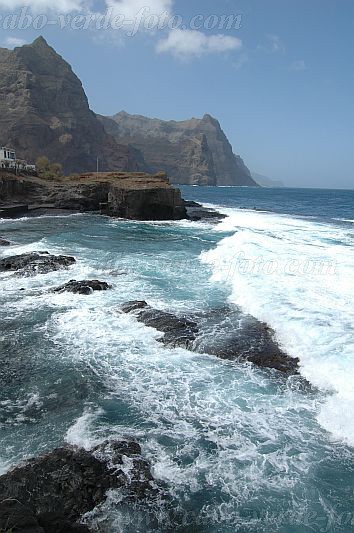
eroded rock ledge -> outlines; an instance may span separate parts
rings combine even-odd
[[[134,501],[155,497],[159,492],[158,484],[153,479],[149,464],[142,458],[140,445],[132,441],[107,441],[88,452],[84,449],[68,446],[54,450],[46,455],[33,459],[0,477],[0,531],[27,531],[32,533],[61,532],[87,532],[88,528],[77,523],[84,514],[92,510],[105,500],[107,491],[111,489],[121,489],[125,500]]]
[[[32,177],[20,177],[0,172],[0,208],[15,204],[29,206],[29,214],[44,208],[50,210],[66,210],[78,212],[98,212],[110,216],[138,220],[179,220],[187,217],[186,208],[179,189],[172,187],[164,173],[152,175],[141,173],[113,172],[105,173],[91,173],[59,178],[53,181]]]

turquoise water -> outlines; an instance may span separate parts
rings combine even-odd
[[[6,255],[39,249],[76,256],[77,264],[69,270],[25,279],[1,273],[0,351],[0,467],[2,472],[26,457],[46,451],[66,441],[89,448],[108,437],[132,437],[138,440],[152,465],[155,478],[165,481],[170,499],[132,509],[121,504],[119,492],[110,493],[107,503],[88,519],[102,532],[172,531],[187,532],[262,532],[299,533],[328,531],[346,533],[353,531],[354,461],[353,394],[354,374],[353,247],[354,227],[354,193],[326,191],[319,194],[313,191],[276,191],[272,205],[270,190],[196,188],[184,187],[184,197],[218,205],[228,217],[219,225],[184,221],[175,223],[136,223],[89,215],[0,221],[0,234],[17,245],[0,253]],[[274,327],[279,343],[292,355],[300,356],[302,373],[316,388],[304,388],[298,378],[285,379],[274,372],[183,350],[165,348],[158,340],[160,333],[119,312],[120,303],[141,298],[158,308],[181,314],[204,316],[206,329],[210,316],[228,320],[227,310],[237,307]],[[97,278],[112,283],[113,290],[88,296],[49,293],[49,289],[72,279]]]

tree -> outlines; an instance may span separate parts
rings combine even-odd
[[[51,163],[49,159],[45,156],[42,156],[37,159],[36,164],[37,172],[39,176],[44,179],[56,179],[62,175],[62,165],[59,163]]]
[[[49,159],[45,156],[41,156],[37,159],[36,164],[36,166],[38,173],[44,172],[49,170],[49,166],[50,164]]]

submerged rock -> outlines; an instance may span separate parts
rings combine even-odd
[[[96,280],[86,280],[82,281],[70,280],[69,282],[57,288],[55,288],[53,292],[61,293],[65,292],[69,292],[79,294],[87,295],[91,294],[95,291],[104,291],[109,289],[112,287],[108,283]]]
[[[35,458],[0,477],[0,531],[7,531],[8,529],[26,531],[34,533],[47,532],[88,531],[87,527],[76,524],[82,515],[92,510],[105,499],[108,490],[123,488],[125,498],[137,500],[156,495],[157,489],[151,485],[153,480],[149,465],[141,456],[140,446],[134,442],[107,442],[89,451],[72,447],[59,448],[41,457]],[[124,472],[120,467],[124,465]]]
[[[134,311],[138,311],[137,318],[139,322],[143,322],[146,326],[154,328],[164,333],[164,335],[161,340],[165,345],[174,346],[178,346],[188,348],[192,346],[198,332],[198,325],[194,322],[184,317],[181,318],[166,312],[152,308],[145,301],[136,301],[124,304],[121,308],[122,312],[129,313]]]
[[[5,239],[4,239],[0,237],[0,246],[10,246],[11,244],[10,242]]]
[[[24,274],[30,275],[39,274],[43,274],[65,268],[67,268],[76,262],[75,258],[67,256],[57,256],[51,255],[47,252],[34,252],[30,253],[7,257],[0,260],[0,272],[9,271],[19,271]]]

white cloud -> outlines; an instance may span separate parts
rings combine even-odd
[[[0,0],[0,8],[7,9],[12,11],[19,8],[27,7],[34,11],[39,12],[54,11],[58,13],[65,14],[74,11],[79,10],[91,3],[86,0],[55,0],[55,2],[52,0],[31,0],[31,2],[24,0]]]
[[[267,34],[266,36],[266,40],[263,44],[258,46],[257,49],[260,50],[270,53],[284,53],[285,51],[285,47],[280,38],[280,37],[275,34]]]
[[[171,15],[171,11],[173,0],[105,0],[106,6],[113,9],[115,13],[122,15],[128,20],[134,20],[142,12],[145,18],[150,15],[155,15],[159,17],[165,13]],[[144,8],[146,8],[144,14],[143,12]]]
[[[308,69],[304,60],[296,60],[298,61],[294,61],[290,66],[290,69],[294,71],[303,71]]]
[[[8,37],[5,41],[5,47],[8,48],[13,49],[13,48],[22,46],[28,42],[24,40],[19,38],[13,37]]]
[[[183,59],[192,58],[214,53],[221,53],[233,50],[239,50],[242,46],[242,41],[238,38],[221,34],[209,36],[199,31],[183,29],[176,29],[171,31],[166,38],[159,41],[156,48],[159,53],[171,53],[177,57]]]

